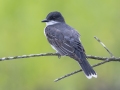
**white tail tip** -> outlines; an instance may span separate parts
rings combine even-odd
[[[92,74],[88,76],[87,75],[85,76],[89,79],[93,78],[91,77],[97,78],[97,74]]]

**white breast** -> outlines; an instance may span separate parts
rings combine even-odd
[[[60,23],[55,21],[51,20],[53,21],[46,22],[46,26],[44,29],[44,34],[46,37],[45,30],[45,29],[47,26],[57,24],[55,23]]]
[[[60,23],[55,21],[51,20],[53,21],[46,22],[46,26],[53,25],[57,23]]]

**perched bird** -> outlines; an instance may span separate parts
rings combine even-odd
[[[68,56],[74,59],[79,63],[87,78],[90,79],[93,77],[97,78],[97,74],[96,73],[90,65],[87,60],[86,57],[85,51],[81,43],[80,39],[80,35],[75,29],[70,26],[66,24],[64,19],[60,12],[56,11],[52,12],[50,12],[47,16],[42,22],[45,22],[46,23],[46,27],[45,28],[44,33],[47,38],[47,39],[51,45],[54,50],[56,50],[56,52],[62,56]]]

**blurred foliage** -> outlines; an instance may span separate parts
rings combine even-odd
[[[0,57],[14,56],[19,55],[36,53],[40,53],[55,52],[48,43],[45,37],[43,32],[45,25],[40,21],[43,20],[49,12],[54,11],[60,11],[64,16],[67,23],[79,31],[81,35],[81,39],[87,54],[95,55],[100,56],[110,56],[104,49],[93,37],[96,36],[101,39],[104,44],[110,49],[115,56],[120,56],[120,41],[119,37],[120,31],[120,0],[48,0],[0,0]],[[76,61],[73,60],[68,57],[63,57],[59,59],[53,56],[54,57],[43,57],[23,59],[7,61],[0,62],[0,90],[119,90],[120,86],[119,87],[120,79],[120,71],[119,73],[120,63],[118,62],[111,62],[95,68],[95,70],[98,74],[98,78],[94,79],[88,80],[83,73],[79,73],[63,80],[56,83],[52,81],[58,77],[78,69],[80,68]],[[101,61],[89,60],[92,65]]]

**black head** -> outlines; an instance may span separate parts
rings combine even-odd
[[[50,12],[47,16],[45,20],[41,21],[44,22],[54,21],[59,22],[65,22],[63,17],[60,12],[56,11],[52,12]]]

